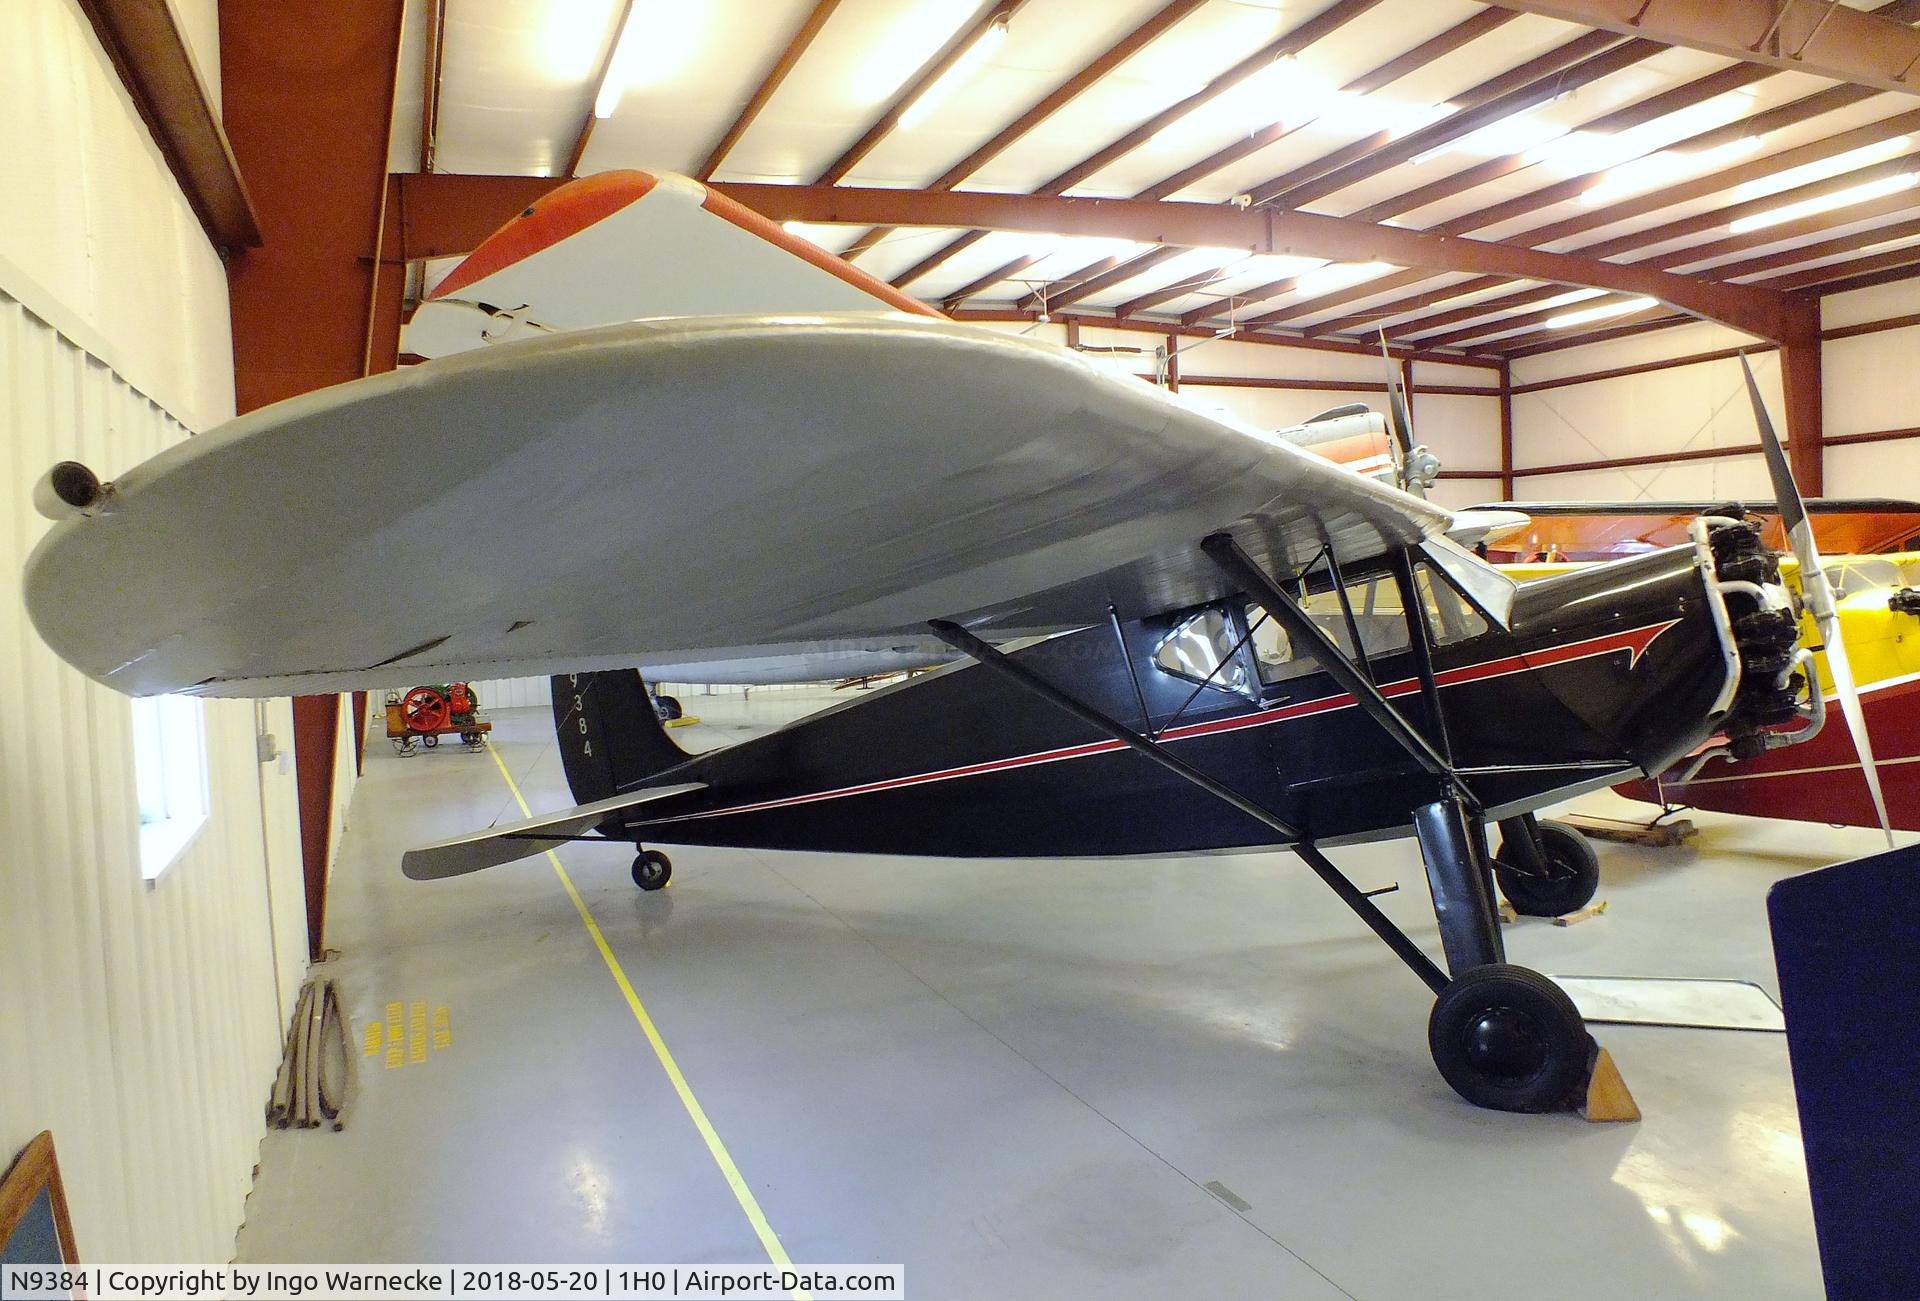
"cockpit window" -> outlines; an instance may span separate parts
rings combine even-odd
[[[1160,644],[1154,655],[1155,665],[1169,674],[1229,692],[1246,694],[1249,687],[1244,659],[1235,652],[1240,638],[1225,613],[1213,607],[1193,615],[1177,625]]]
[[[1230,611],[1215,606],[1195,613],[1176,625],[1155,650],[1154,665],[1173,676],[1231,693],[1253,695],[1253,673],[1261,686],[1271,686],[1323,670],[1321,664],[1255,601]],[[1409,651],[1411,636],[1400,583],[1391,571],[1377,571],[1350,579],[1345,586],[1345,609],[1339,591],[1328,586],[1298,594],[1300,608],[1345,655],[1354,656],[1354,631],[1369,662]],[[1491,623],[1436,566],[1423,559],[1413,565],[1414,580],[1434,644],[1444,648],[1488,633]]]
[[[1890,587],[1902,585],[1901,568],[1892,562],[1875,558],[1851,558],[1846,561],[1828,567],[1825,572],[1836,596],[1843,598],[1876,587]]]
[[[1489,630],[1488,620],[1457,591],[1437,569],[1423,561],[1415,567],[1416,578],[1429,619],[1434,645],[1447,646],[1479,636]]]
[[[1390,573],[1378,573],[1347,582],[1346,596],[1366,654],[1371,659],[1407,650],[1409,635],[1396,580]],[[1296,654],[1283,631],[1269,618],[1263,627],[1257,627],[1254,635],[1260,676],[1269,685],[1321,670],[1318,662],[1303,649]],[[1345,654],[1353,655],[1353,641],[1339,592],[1331,588],[1306,594],[1299,599],[1302,610]],[[1266,617],[1258,605],[1249,605],[1248,617],[1251,622]],[[1272,648],[1260,646],[1264,630],[1271,629]]]

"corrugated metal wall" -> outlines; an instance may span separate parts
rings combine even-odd
[[[256,762],[256,715],[289,748],[292,716],[287,702],[208,701],[206,711],[211,816],[191,846],[149,887],[140,874],[128,699],[85,680],[46,650],[26,619],[16,576],[45,524],[27,508],[27,485],[57,459],[76,457],[110,477],[186,434],[176,421],[12,299],[0,293],[0,571],[8,575],[0,600],[0,1161],[44,1127],[54,1131],[82,1256],[92,1260],[227,1260],[247,1194],[285,1017],[304,965],[301,879],[290,766]]]

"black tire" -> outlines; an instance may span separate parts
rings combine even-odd
[[[431,749],[437,747],[439,743],[439,739],[437,734],[427,733],[421,736],[421,743],[427,748]]]
[[[633,861],[631,871],[634,884],[643,891],[655,891],[666,888],[672,876],[672,867],[669,857],[656,850],[642,851]]]
[[[1537,971],[1509,964],[1490,964],[1468,970],[1441,990],[1429,1018],[1429,1046],[1438,1070],[1454,1090],[1476,1107],[1532,1114],[1559,1109],[1575,1101],[1588,1080],[1595,1046],[1577,1009],[1563,990]]]
[[[655,709],[661,721],[673,721],[683,717],[684,711],[681,702],[673,695],[655,694],[653,700]]]
[[[1562,916],[1585,907],[1597,893],[1600,877],[1599,860],[1591,844],[1576,829],[1559,822],[1539,821],[1536,830],[1549,872],[1543,877],[1508,861],[1505,843],[1495,857],[1494,872],[1499,888],[1518,914],[1534,916]]]

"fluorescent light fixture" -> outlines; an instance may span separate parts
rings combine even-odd
[[[1251,255],[1244,249],[1205,246],[1187,249],[1153,268],[1153,273],[1167,277],[1169,284],[1211,276],[1248,259]]]
[[[1360,264],[1334,263],[1299,275],[1296,284],[1296,292],[1310,295],[1328,292],[1379,276],[1394,269],[1392,265],[1381,261]]]
[[[1335,134],[1361,135],[1384,131],[1398,137],[1454,112],[1452,105],[1425,104],[1342,90],[1324,76],[1301,66],[1293,55],[1284,57],[1169,123],[1153,136],[1154,144],[1165,147],[1191,147],[1196,141],[1229,132],[1249,136],[1276,126],[1296,130],[1310,125]]]
[[[842,231],[846,228],[827,223],[809,223],[796,220],[788,220],[781,223],[783,230],[788,234],[818,246],[824,246],[834,231]]]
[[[1849,172],[1898,155],[1914,143],[1915,137],[1911,135],[1900,135],[1821,160],[1751,181],[1735,188],[1731,197],[1737,201],[1746,201],[1795,188]]]
[[[1535,310],[1546,310],[1583,301],[1600,296],[1608,291],[1596,288],[1585,288],[1567,292],[1545,300],[1535,305]]]
[[[630,65],[634,58],[633,50],[638,43],[636,23],[638,4],[626,11],[594,103],[594,117],[603,121],[613,115],[628,85]]]
[[[1762,142],[1757,137],[1747,136],[1707,150],[1700,151],[1662,150],[1618,165],[1606,172],[1599,182],[1581,194],[1582,205],[1593,206],[1670,184],[1684,177],[1704,173],[1731,161],[1758,151]]]
[[[1522,111],[1490,123],[1467,134],[1439,145],[1414,157],[1411,161],[1416,166],[1453,152],[1472,153],[1491,157],[1528,153],[1569,135],[1571,128],[1550,121],[1532,111]]]
[[[1763,229],[1820,213],[1890,195],[1912,187],[1920,178],[1920,173],[1908,172],[1803,201],[1735,220],[1729,224],[1729,231],[1739,234]]]
[[[1658,300],[1650,297],[1640,297],[1551,317],[1544,322],[1544,329],[1559,329],[1632,314],[1646,310],[1656,305]]]
[[[1269,280],[1300,276],[1329,265],[1324,259],[1288,255],[1262,254],[1251,256],[1241,270],[1258,274],[1264,279]]]
[[[1144,251],[1150,246],[1129,240],[1116,238],[1043,234],[1033,236],[1025,251],[1030,255],[1038,255],[1041,260],[1030,267],[1027,273],[1037,273],[1043,269],[1049,274],[1073,271],[1110,259],[1120,261]]]
[[[688,62],[698,44],[706,13],[701,5],[652,3],[648,0],[636,0],[627,10],[593,105],[594,118],[603,120],[613,115],[626,92],[634,87],[661,82]]]
[[[901,129],[911,129],[991,59],[1007,38],[1008,20],[1003,17],[990,25],[948,68],[909,103],[900,114],[897,124]]]

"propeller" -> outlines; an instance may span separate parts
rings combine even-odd
[[[1743,351],[1740,357],[1783,528],[1800,567],[1802,597],[1814,618],[1821,637],[1836,690],[1882,828],[1891,849],[1895,843],[1861,704],[1845,647],[1835,599],[1815,542],[1812,527],[1784,450],[1770,418],[1749,361]],[[1810,687],[1819,690],[1817,680]]]
[[[1400,381],[1400,372],[1392,361],[1385,333],[1383,327],[1379,331],[1380,350],[1386,370],[1391,424],[1403,490],[1424,498],[1439,469],[1439,463],[1426,448],[1416,446],[1413,441],[1411,418]]]

